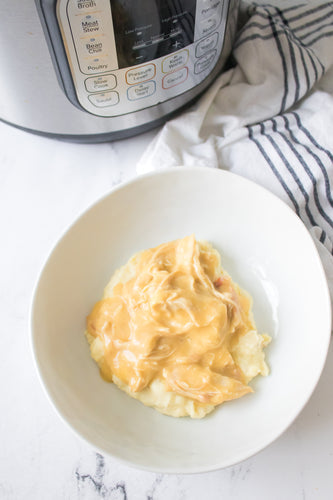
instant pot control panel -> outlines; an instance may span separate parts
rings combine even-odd
[[[94,115],[109,117],[131,113],[166,101],[187,91],[201,83],[211,72],[218,61],[223,45],[225,27],[229,4],[229,0],[57,0],[56,5],[56,16],[60,31],[77,100],[80,106]]]

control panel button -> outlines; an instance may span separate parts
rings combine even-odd
[[[219,23],[219,19],[215,16],[213,16],[206,19],[201,22],[201,32],[203,36],[204,36],[210,33],[216,29]]]
[[[136,67],[127,71],[125,77],[126,77],[126,81],[128,85],[132,85],[144,82],[150,80],[155,76],[156,72],[156,68],[154,64],[149,64],[144,66]]]
[[[99,54],[103,53],[104,49],[104,45],[102,40],[100,38],[96,39],[97,38],[91,38],[83,41],[83,45],[87,53],[87,55],[92,55]]]
[[[71,7],[74,12],[81,13],[89,11],[93,9],[99,8],[100,1],[98,0],[69,0],[72,5]]]
[[[221,22],[222,18],[223,4],[225,3],[221,0],[197,0],[197,12],[195,30],[195,40],[199,39],[210,34],[217,29]]]
[[[107,57],[98,57],[96,58],[88,58],[82,59],[81,57],[80,63],[80,67],[82,72],[88,74],[104,73],[113,69]]]
[[[112,75],[106,75],[87,78],[85,81],[85,86],[87,91],[90,92],[100,92],[106,90],[111,90],[115,88],[117,84],[117,81],[115,76],[111,74]]]
[[[195,50],[195,54],[197,58],[201,57],[202,56],[206,53],[212,50],[216,47],[218,40],[218,34],[216,31],[214,34],[203,39],[198,43]]]
[[[133,49],[132,54],[132,59],[135,63],[136,64],[141,64],[149,60],[149,51],[145,49],[143,49],[137,50]]]
[[[127,93],[128,99],[132,101],[148,97],[155,93],[156,89],[156,85],[155,81],[149,81],[138,85],[132,86],[128,88]]]
[[[102,25],[102,21],[99,16],[97,16],[92,14],[88,14],[79,19],[79,23],[81,35],[98,34],[102,32],[103,32]]]
[[[164,73],[168,73],[177,69],[183,66],[187,63],[189,57],[189,53],[188,50],[183,50],[181,51],[176,53],[163,59],[162,64],[162,72]]]
[[[162,86],[165,90],[166,89],[173,87],[182,83],[185,82],[188,76],[188,69],[189,68],[185,67],[173,72],[168,74],[163,77],[162,82]]]
[[[199,59],[198,60],[195,64],[194,71],[195,74],[198,74],[208,69],[211,69],[211,66],[215,58],[217,52],[218,51],[214,50],[213,51],[208,53]]]
[[[183,36],[182,34],[178,35],[170,35],[170,37],[168,39],[168,45],[167,43],[168,51],[172,52],[173,51],[175,51],[181,49],[187,45],[186,41]]]
[[[113,92],[108,92],[97,94],[93,94],[88,96],[89,99],[92,104],[98,107],[104,107],[113,106],[119,103],[119,96],[118,92],[112,91]]]
[[[202,17],[210,17],[214,15],[219,16],[223,5],[223,1],[221,0],[201,0],[201,4],[199,8],[199,15]]]

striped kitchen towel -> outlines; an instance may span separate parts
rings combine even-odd
[[[333,303],[333,8],[333,2],[319,3],[309,2],[282,8],[269,4],[254,4],[247,7],[249,14],[247,22],[239,31],[233,50],[234,67],[220,75],[213,85],[197,103],[184,113],[164,126],[142,156],[137,167],[139,173],[176,165],[201,165],[226,169],[246,177],[267,188],[291,206],[303,221],[313,236],[325,268]]]

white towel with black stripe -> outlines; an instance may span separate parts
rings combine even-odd
[[[235,66],[220,76],[200,100],[186,112],[166,124],[148,147],[138,163],[137,169],[139,173],[181,165],[201,165],[226,169],[248,178],[269,189],[293,208],[306,225],[315,240],[325,268],[333,303],[333,3],[304,3],[283,8],[269,4],[248,6],[249,19],[237,35],[233,53]]]

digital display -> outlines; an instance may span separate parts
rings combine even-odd
[[[196,4],[196,0],[142,0],[138,1],[128,0],[110,0],[119,68],[125,68],[158,58],[176,51],[192,43],[194,38],[194,31]]]

